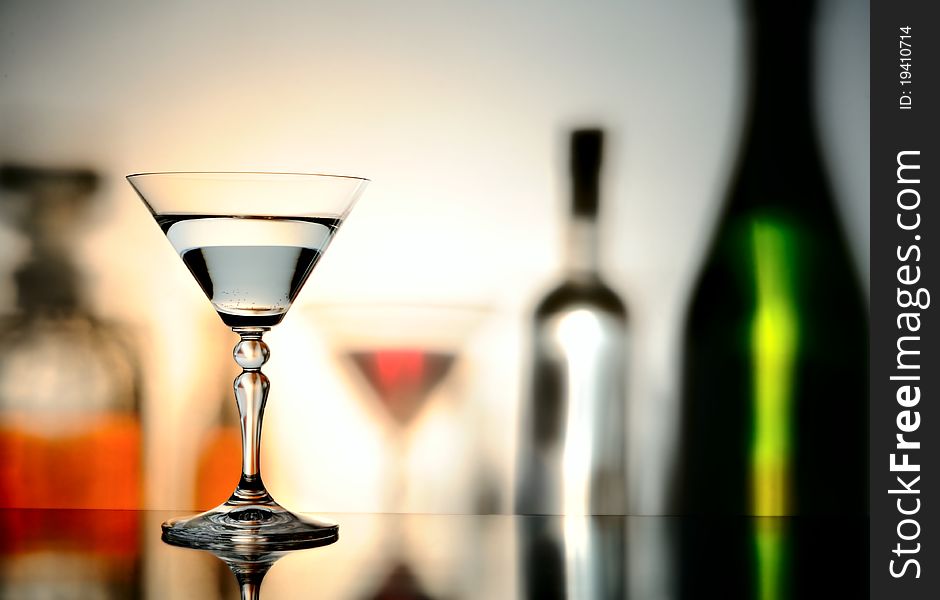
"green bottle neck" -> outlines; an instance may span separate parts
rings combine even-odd
[[[746,21],[748,30],[748,72],[750,104],[748,119],[751,141],[757,138],[772,137],[778,141],[795,141],[804,142],[813,140],[812,81],[813,72],[812,23],[809,11],[796,9],[791,12],[780,10],[772,14],[751,15]]]
[[[737,169],[728,210],[739,213],[757,209],[783,213],[819,212],[826,221],[835,216],[828,179],[823,168],[816,131],[813,107],[812,2],[794,0],[793,6],[786,4],[752,6],[747,22],[749,45],[749,99]]]

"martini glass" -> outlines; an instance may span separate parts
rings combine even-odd
[[[260,370],[270,355],[262,336],[281,321],[364,188],[366,179],[340,176],[282,173],[171,172],[134,174],[127,177],[226,325],[241,337],[232,354],[243,371],[233,382],[242,435],[242,472],[236,488],[228,500],[216,508],[191,517],[170,520],[163,524],[163,540],[175,545],[221,551],[246,544],[269,551],[325,545],[338,539],[338,525],[295,515],[278,505],[266,490],[260,474],[260,444],[262,419],[270,382]]]
[[[404,460],[411,431],[429,402],[450,378],[466,345],[487,313],[486,307],[465,305],[440,305],[390,301],[375,303],[351,303],[313,306],[309,312],[319,329],[323,332],[335,358],[344,368],[353,381],[363,384],[360,388],[386,429],[396,462],[389,479],[388,499],[394,510],[403,510],[408,495],[406,470]]]

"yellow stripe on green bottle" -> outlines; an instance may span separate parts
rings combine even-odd
[[[763,516],[789,515],[791,508],[793,380],[799,341],[797,309],[792,275],[795,267],[793,230],[768,218],[753,222],[752,236],[756,289],[756,308],[751,327],[751,352],[753,359],[753,424],[750,454],[751,486],[751,513]]]

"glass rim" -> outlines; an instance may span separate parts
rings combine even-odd
[[[372,182],[368,178],[356,176],[337,174],[319,173],[299,172],[257,171],[152,171],[148,172],[137,172],[125,175],[125,179],[130,180],[151,176],[268,176],[283,177],[312,178],[346,179],[364,182]]]

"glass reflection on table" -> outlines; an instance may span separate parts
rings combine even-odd
[[[247,551],[218,557],[208,552],[168,546],[160,540],[160,523],[175,513],[156,511],[0,510],[0,598],[205,598],[260,598],[266,600],[306,597],[342,600],[512,599],[517,598],[605,600],[611,598],[658,600],[722,597],[767,600],[864,597],[868,586],[868,518],[821,517],[791,518],[721,518],[677,517],[349,514],[324,516],[344,522],[340,540],[329,546],[271,556]]]
[[[1,509],[0,514],[0,599],[90,598],[112,600],[141,597],[140,512],[119,510],[25,509],[12,510]]]

